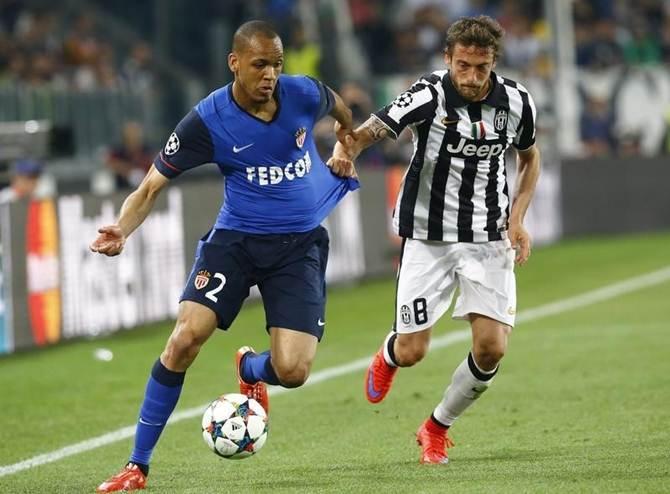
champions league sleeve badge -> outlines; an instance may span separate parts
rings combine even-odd
[[[173,155],[179,150],[180,146],[180,142],[177,135],[174,131],[170,136],[164,148],[164,153],[169,156]]]
[[[298,148],[302,149],[303,146],[306,138],[306,128],[302,127],[297,130],[295,134],[296,144]]]

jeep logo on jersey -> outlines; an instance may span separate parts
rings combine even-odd
[[[479,141],[472,141],[467,139],[461,138],[456,145],[448,144],[446,149],[451,154],[467,158],[472,157],[489,160],[493,157],[497,156],[503,152],[506,146],[496,141],[491,141],[497,143],[493,144],[478,144]]]
[[[248,181],[251,182],[257,181],[261,186],[270,185],[275,185],[281,182],[285,179],[291,181],[297,178],[302,178],[311,171],[311,159],[307,151],[302,158],[293,163],[289,163],[283,167],[277,166],[262,166],[252,167],[250,166],[246,168]]]
[[[507,125],[507,111],[503,109],[499,109],[496,113],[494,120],[494,125],[495,129],[499,132],[505,129]]]
[[[180,142],[177,134],[173,132],[170,136],[166,144],[164,149],[164,153],[169,156],[174,154],[178,151],[180,146]]]
[[[199,270],[194,280],[194,284],[195,288],[199,290],[205,287],[208,283],[210,279],[211,275],[208,271],[204,270]]]
[[[303,146],[305,141],[306,136],[306,132],[307,132],[305,127],[301,127],[296,131],[295,136],[296,140],[296,144],[301,150]]]

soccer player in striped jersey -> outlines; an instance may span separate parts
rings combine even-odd
[[[458,19],[447,31],[445,57],[449,70],[437,71],[423,77],[389,104],[375,113],[356,131],[357,139],[349,145],[336,144],[330,164],[334,170],[349,170],[361,150],[388,136],[395,139],[406,126],[413,132],[414,153],[399,192],[393,219],[394,231],[403,238],[400,264],[398,270],[394,326],[369,366],[365,380],[366,397],[371,403],[378,403],[386,397],[398,368],[412,366],[422,359],[428,350],[433,326],[450,307],[455,290],[459,291],[452,317],[469,321],[472,331],[472,349],[456,369],[441,401],[417,431],[417,440],[422,449],[421,463],[448,463],[447,448],[453,445],[447,432],[457,418],[491,385],[507,347],[509,334],[515,322],[516,296],[514,264],[525,264],[530,254],[531,238],[522,224],[540,171],[540,155],[535,143],[535,107],[531,96],[523,86],[493,72],[501,48],[503,29],[488,16]],[[513,199],[509,197],[504,158],[510,144],[515,148],[517,156],[517,178]]]
[[[125,468],[97,487],[100,493],[144,489],[152,453],[180,395],[185,375],[200,349],[216,329],[228,330],[253,285],[259,286],[266,314],[266,329],[270,336],[270,350],[259,354],[246,346],[237,351],[235,363],[240,392],[257,399],[267,412],[269,405],[266,383],[291,388],[301,386],[308,377],[325,324],[325,275],[329,244],[328,232],[319,224],[349,191],[358,188],[358,181],[345,171],[337,176],[318,156],[312,130],[318,120],[329,113],[342,125],[337,137],[345,142],[352,137],[352,114],[338,95],[320,82],[309,77],[281,75],[283,56],[282,41],[268,23],[250,20],[236,31],[228,61],[235,80],[204,98],[179,123],[138,188],[125,200],[116,224],[102,227],[90,250],[109,256],[120,255],[128,236],[144,222],[161,190],[181,173],[202,164],[215,163],[224,177],[225,197],[214,226],[198,245],[195,262],[181,298],[176,325],[163,351],[151,370],[138,420],[134,447]]]

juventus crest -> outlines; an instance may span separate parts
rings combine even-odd
[[[505,130],[507,126],[507,122],[508,116],[507,111],[503,109],[497,109],[494,119],[494,126],[495,130],[499,132]]]

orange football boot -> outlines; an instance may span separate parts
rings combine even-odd
[[[455,443],[448,437],[448,430],[440,427],[433,423],[430,417],[421,425],[416,434],[416,441],[422,448],[420,463],[425,464],[448,464],[448,459],[447,448],[453,447]]]
[[[395,375],[398,369],[387,364],[384,358],[383,352],[383,348],[381,348],[375,355],[367,370],[365,381],[365,388],[367,400],[372,403],[378,403],[382,401],[388,393],[391,387]]]
[[[239,349],[236,354],[236,367],[240,393],[256,400],[264,409],[267,414],[269,414],[269,399],[266,384],[260,381],[255,384],[249,384],[244,381],[241,376],[241,365],[243,357],[248,353],[254,353],[253,347],[245,346]]]
[[[107,480],[97,487],[96,492],[99,493],[106,493],[122,491],[133,491],[145,488],[147,479],[138,466],[132,463],[128,463],[120,472]]]

